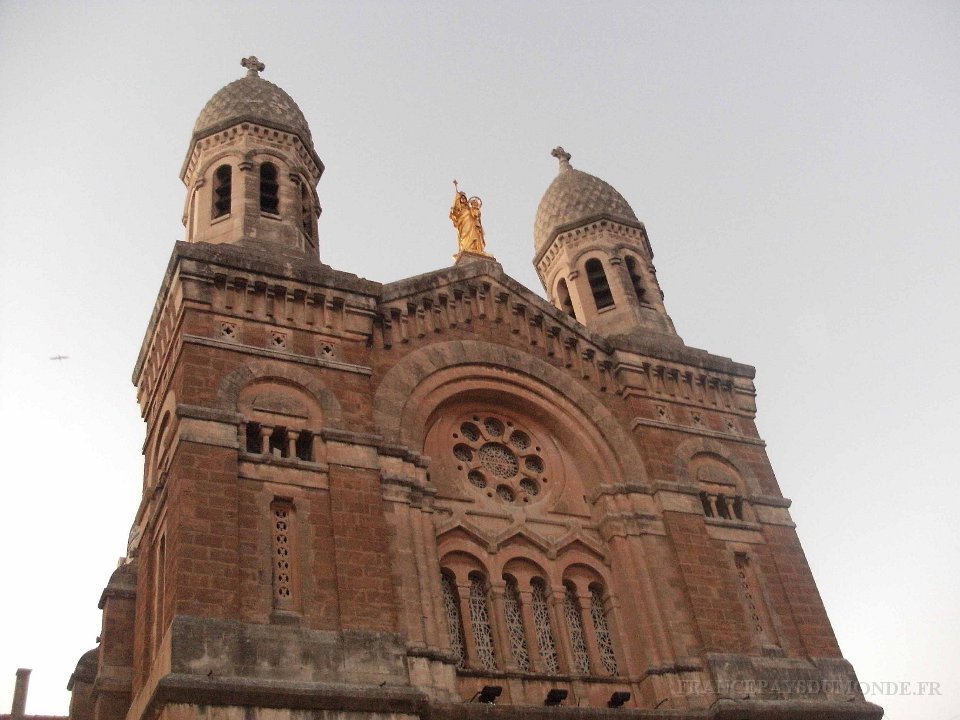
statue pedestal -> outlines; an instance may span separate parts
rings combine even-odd
[[[454,266],[458,266],[474,262],[483,261],[496,261],[494,256],[484,253],[478,253],[470,251],[461,251],[453,256],[454,262]]]

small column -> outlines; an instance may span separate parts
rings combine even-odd
[[[591,675],[602,675],[606,674],[601,658],[599,642],[591,611],[592,605],[592,597],[588,590],[586,595],[578,593],[579,605],[581,620],[588,657]]]
[[[458,578],[457,586],[462,628],[464,635],[465,653],[466,657],[465,666],[474,669],[482,669],[480,662],[473,630],[473,624],[470,606],[470,594],[471,584],[469,578],[465,583],[461,583]]]
[[[520,590],[521,615],[524,633],[527,643],[528,654],[530,658],[531,671],[539,673],[546,673],[547,669],[540,650],[540,645],[533,610],[533,599],[532,592],[528,590]]]
[[[260,450],[261,454],[268,455],[270,452],[269,444],[270,440],[270,436],[273,430],[272,427],[261,425],[260,432],[260,442],[261,446]]]
[[[490,593],[493,615],[492,622],[495,639],[497,654],[500,659],[501,668],[510,671],[518,671],[519,667],[513,655],[512,644],[507,627],[504,597],[506,587],[504,582],[491,583]]]
[[[299,435],[299,431],[289,430],[287,432],[288,438],[287,457],[292,459],[297,458],[297,450],[296,446]]]
[[[549,597],[549,610],[552,624],[555,629],[555,637],[558,647],[560,671],[564,674],[575,674],[575,667],[573,661],[573,653],[571,644],[569,626],[566,620],[563,610],[566,589],[561,586],[562,590],[551,590]]]

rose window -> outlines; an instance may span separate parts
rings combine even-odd
[[[493,474],[501,478],[509,478],[515,476],[519,469],[519,464],[516,455],[505,446],[499,443],[489,443],[480,448],[479,455],[481,466]]]
[[[471,416],[460,423],[452,435],[453,443],[449,450],[458,470],[470,486],[487,497],[506,504],[530,503],[542,495],[543,487],[548,481],[546,464],[536,439],[528,430],[518,428],[513,421],[491,414]]]

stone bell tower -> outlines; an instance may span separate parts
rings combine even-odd
[[[282,89],[259,76],[266,66],[253,55],[241,61],[247,72],[246,76],[226,85],[209,100],[197,119],[180,177],[189,190],[183,219],[188,242],[227,243],[263,249],[271,253],[318,258],[317,221],[321,209],[315,188],[325,168],[316,152],[306,119],[294,100]]]
[[[641,330],[676,338],[676,332],[664,305],[653,262],[653,252],[644,226],[622,195],[609,184],[597,177],[573,168],[570,163],[571,155],[560,146],[551,152],[560,162],[559,173],[545,193],[538,208],[535,223],[535,251],[534,264],[551,302],[594,331],[604,335],[629,335]]]

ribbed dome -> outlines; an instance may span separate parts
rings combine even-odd
[[[249,68],[247,76],[232,82],[221,89],[209,100],[199,115],[194,128],[194,138],[244,120],[258,122],[272,127],[297,133],[305,143],[312,145],[312,138],[306,119],[294,100],[283,89],[259,76],[257,72],[265,67],[254,57],[244,59],[244,66]]]
[[[631,224],[639,222],[633,210],[620,193],[609,184],[597,177],[575,169],[569,163],[570,155],[561,148],[556,148],[552,154],[560,160],[560,172],[545,192],[537,211],[534,230],[535,248],[538,253],[545,248],[557,229],[584,220],[604,216],[614,220],[619,219]]]

